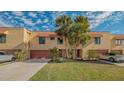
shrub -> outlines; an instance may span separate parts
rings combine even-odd
[[[59,53],[59,49],[55,47],[49,50],[50,55],[50,59],[51,58],[53,62],[58,62]]]
[[[94,58],[98,58],[98,55],[96,51],[91,50],[89,51],[88,52],[88,58],[93,59]]]
[[[121,54],[117,51],[112,51],[108,54],[110,55],[114,55]]]
[[[25,58],[25,54],[24,51],[17,51],[15,54],[16,60],[19,61],[23,61],[27,58]]]
[[[58,58],[55,60],[51,60],[48,62],[53,63],[61,63],[65,62],[65,61]]]
[[[56,63],[63,63],[65,61],[63,60],[58,58],[58,59],[55,60]]]
[[[68,51],[69,55],[69,58],[73,58],[73,49],[69,49]]]

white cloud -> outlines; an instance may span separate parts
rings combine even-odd
[[[1,17],[0,19],[0,27],[11,27],[14,26],[9,24],[5,22],[4,23],[4,19],[3,21]]]
[[[51,30],[48,28],[44,30],[49,31]]]
[[[117,29],[110,32],[114,34],[120,33],[120,30],[119,29],[117,30]]]
[[[117,23],[124,19],[124,12],[114,12],[116,13],[107,20],[110,20],[111,22],[111,24]]]
[[[91,18],[95,18],[95,12],[93,12],[89,11],[91,12],[86,12],[86,14],[85,14],[88,18],[93,19]]]
[[[120,23],[119,22],[124,20],[124,12],[120,11],[122,12],[112,12],[112,14],[103,20],[104,21],[100,23],[102,23],[106,21],[107,21],[107,23],[105,27],[103,28],[108,28],[114,24]]]
[[[36,25],[35,24],[31,19],[21,18],[22,21],[26,24],[32,26]]]
[[[46,25],[42,26],[44,28],[48,28],[48,26],[44,26]]]
[[[45,12],[28,12],[28,15],[32,17],[32,18],[28,18],[27,15],[24,15],[24,12],[18,11],[14,11],[12,12],[13,15],[10,14],[12,13],[7,12],[4,12],[4,15],[0,15],[1,16],[0,21],[0,26],[14,26],[16,24],[21,26],[25,26],[26,27],[31,26],[31,29],[38,29],[40,28],[34,25],[41,24],[42,28],[46,30],[49,29],[54,29],[54,22],[55,18],[62,15],[66,15],[68,13],[63,11],[62,12],[60,11],[50,12],[50,15],[45,14]],[[124,12],[102,12],[90,11],[88,12],[82,12],[82,15],[87,16],[89,19],[90,24],[91,24],[90,28],[95,28],[99,26],[100,25],[105,22],[107,23],[105,27],[103,28],[107,28],[111,26],[113,26],[111,25],[119,22],[123,20],[124,20]],[[74,12],[73,11],[72,16],[75,16],[79,14]],[[24,21],[22,23],[17,23],[19,22],[18,20]],[[45,23],[46,25],[47,26],[42,26],[42,23]],[[38,18],[37,19],[36,21],[34,20],[33,22],[33,18]],[[5,18],[6,16],[8,20],[5,20]],[[12,20],[16,20],[18,22],[16,22]],[[50,17],[52,19],[49,19],[49,15]],[[24,22],[24,25],[23,23]]]
[[[17,16],[23,16],[23,12],[19,11],[13,11],[12,13]]]
[[[102,23],[106,21],[108,17],[112,15],[114,13],[112,12],[103,12],[101,13],[96,16],[94,16],[93,20],[90,21],[91,24],[91,28],[94,28],[98,26]],[[90,15],[91,15],[91,14],[90,13]]]
[[[45,14],[45,12],[43,11],[38,11],[39,14]]]
[[[54,21],[58,16],[66,15],[66,12],[64,11],[53,11],[51,15]]]
[[[74,18],[79,15],[77,13],[73,13],[72,16],[72,18]]]
[[[43,22],[46,23],[49,21],[48,19],[44,19]]]
[[[9,13],[8,12],[4,12],[5,15],[9,15]]]
[[[41,19],[38,19],[35,23],[37,24],[41,24],[42,23]]]
[[[29,16],[36,18],[37,18],[37,14],[34,12],[29,12]]]

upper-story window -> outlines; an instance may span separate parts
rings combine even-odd
[[[116,45],[124,45],[124,39],[116,39],[115,42]]]
[[[45,44],[45,37],[39,37],[39,44]]]
[[[61,38],[57,38],[57,44],[63,44],[63,39]]]
[[[55,40],[55,37],[50,37],[50,40]]]
[[[101,44],[101,37],[95,37],[94,40],[95,40],[95,44],[99,44],[97,45]]]
[[[0,35],[0,43],[6,43],[6,35]]]

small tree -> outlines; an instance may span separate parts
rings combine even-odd
[[[59,49],[55,47],[49,50],[50,56],[51,57],[53,62],[56,62],[59,56]]]

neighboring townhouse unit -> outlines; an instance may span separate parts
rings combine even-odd
[[[61,37],[57,36],[55,32],[51,32],[33,31],[29,31],[24,28],[20,28],[16,27],[15,28],[9,27],[1,27],[0,30],[0,51],[6,51],[13,54],[17,51],[24,51],[26,55],[27,58],[49,58],[49,49],[56,47],[59,48],[61,54],[60,55],[60,56],[65,57],[65,46],[64,37]],[[77,48],[77,57],[83,58],[88,57],[88,51],[92,51],[93,50],[100,54],[104,54],[108,53],[112,51],[117,51],[121,54],[124,54],[124,35],[118,35],[112,34],[108,32],[90,32],[88,33],[91,38],[87,44],[83,46],[83,52],[81,45]],[[67,48],[69,49],[70,47],[68,46]]]
[[[0,27],[0,51],[7,51],[9,53],[13,53],[13,54],[17,51],[21,51],[21,50],[25,51],[25,52],[28,58],[29,56],[30,58],[29,51],[29,43],[28,45],[29,41],[30,37],[29,37],[31,33],[32,32],[30,32],[23,28],[19,28],[13,27],[15,28],[7,27]]]

